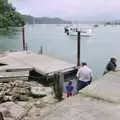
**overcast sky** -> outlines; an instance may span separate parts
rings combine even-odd
[[[120,18],[119,16],[120,14],[120,0],[8,0],[13,3],[13,4],[17,9],[19,11],[25,14],[30,14],[30,15],[42,17],[43,16],[60,17],[67,19],[71,18],[73,19],[77,19],[83,17],[90,17],[102,15],[100,16],[106,16],[106,15],[111,17],[112,16],[118,18]]]

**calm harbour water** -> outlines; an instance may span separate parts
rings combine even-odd
[[[120,50],[119,52],[120,44],[120,26],[105,26],[107,27],[102,26],[102,25],[96,28],[93,28],[92,25],[87,25],[87,28],[91,28],[92,30],[92,34],[94,34],[90,37],[84,38],[82,38],[81,43],[81,61],[86,61],[93,71],[95,76],[97,77],[102,75],[105,66],[111,56],[115,56],[118,60],[118,65],[120,65]],[[77,43],[76,36],[72,37],[68,36],[64,33],[64,25],[46,25],[42,24],[44,25],[26,25],[25,29],[26,33],[25,33],[28,46],[29,50],[36,52],[40,51],[40,47],[42,44],[44,53],[52,56],[66,61],[72,63],[76,64],[76,53],[77,49],[76,47]],[[0,34],[0,52],[3,52],[7,50],[21,50],[22,48],[22,34],[20,30],[19,32],[12,34],[14,33],[8,34]],[[81,25],[84,26],[86,25]]]

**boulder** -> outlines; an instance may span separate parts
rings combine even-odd
[[[10,118],[14,120],[18,120],[20,118],[25,114],[26,114],[26,110],[22,107],[12,102],[8,102],[0,104],[0,112],[2,112],[4,117]],[[6,120],[6,119],[5,118],[5,120]],[[8,118],[8,120],[9,120],[9,119]]]
[[[31,87],[31,95],[34,97],[43,97],[47,95],[47,93],[44,87]]]
[[[53,104],[59,101],[53,97],[55,96],[49,95],[41,99],[41,102],[45,104]]]

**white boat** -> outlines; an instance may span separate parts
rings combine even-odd
[[[65,28],[65,33],[70,36],[77,36],[78,32],[79,31],[80,31],[80,35],[86,37],[88,37],[92,35],[92,29],[84,28],[80,28],[82,29],[75,27],[65,27],[64,30]]]

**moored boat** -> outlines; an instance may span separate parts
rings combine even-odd
[[[66,34],[70,36],[77,36],[77,32],[80,31],[80,35],[86,37],[88,37],[92,35],[92,29],[85,28],[81,28],[70,26],[69,28],[68,26],[64,28]]]

